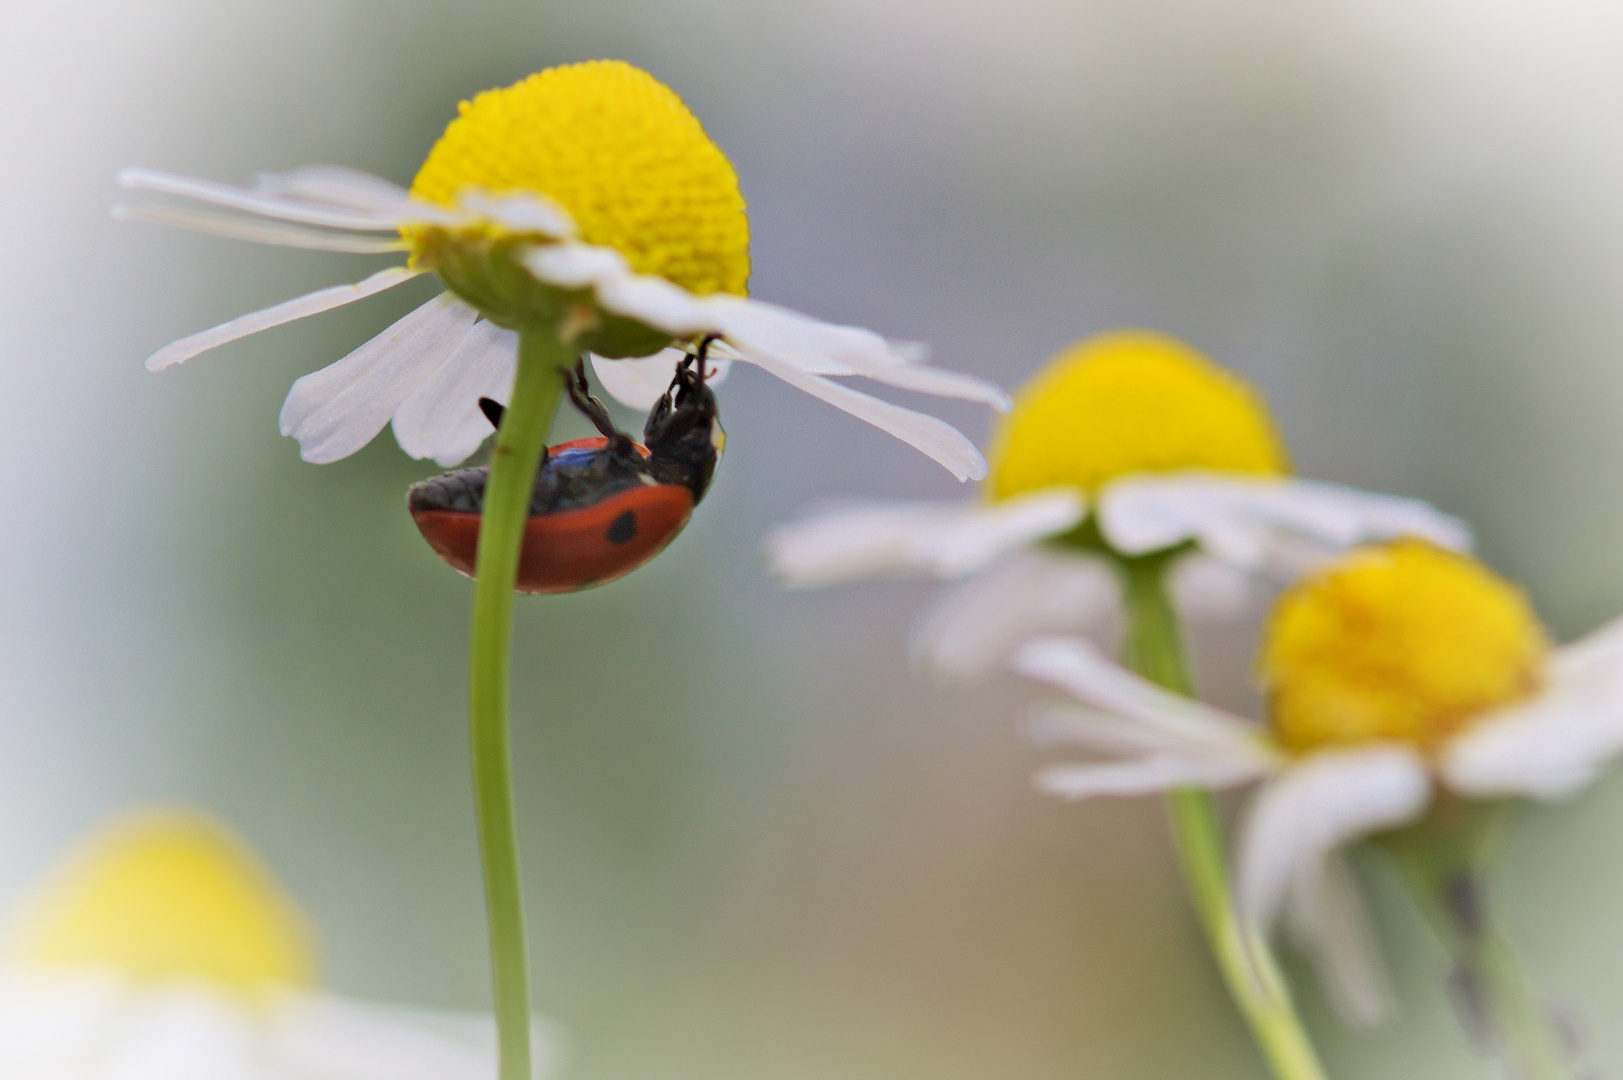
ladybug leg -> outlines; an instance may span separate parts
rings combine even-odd
[[[493,428],[499,429],[505,412],[505,407],[500,403],[488,397],[480,397],[477,402],[481,411]]]
[[[600,400],[590,394],[583,357],[572,371],[561,371],[572,404],[590,420],[600,433],[608,439],[610,447],[615,453],[634,456],[633,444],[629,436],[616,428],[606,408]]]

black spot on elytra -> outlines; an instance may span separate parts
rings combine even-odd
[[[636,524],[634,512],[628,510],[619,515],[610,525],[606,533],[606,538],[610,543],[618,545],[628,543],[636,534]]]

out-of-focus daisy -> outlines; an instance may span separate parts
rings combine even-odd
[[[100,834],[36,889],[14,927],[0,981],[0,1075],[15,1080],[383,1080],[488,1080],[496,1074],[495,1029],[489,1018],[387,1006],[340,997],[318,988],[316,953],[304,918],[258,860],[218,824],[192,813],[166,812],[125,820]],[[551,1070],[550,1040],[538,1037],[539,1056]]]
[[[1038,774],[1040,788],[1067,798],[1154,792],[1193,785],[1219,789],[1261,780],[1237,844],[1236,902],[1244,919],[1266,929],[1283,914],[1315,956],[1332,996],[1351,1020],[1368,1024],[1387,1011],[1386,985],[1340,851],[1351,842],[1423,821],[1420,862],[1436,891],[1430,904],[1446,915],[1464,963],[1485,938],[1485,917],[1472,875],[1479,859],[1470,809],[1510,797],[1558,801],[1586,786],[1623,748],[1623,619],[1566,646],[1552,648],[1524,594],[1471,558],[1410,538],[1355,551],[1312,573],[1281,596],[1266,628],[1257,669],[1267,696],[1267,720],[1261,725],[1175,694],[1115,665],[1081,639],[1041,639],[1022,646],[1012,661],[1019,671],[1065,690],[1087,707],[1055,707],[1041,716],[1038,729],[1046,739],[1079,744],[1114,760],[1051,767]]]
[[[1176,567],[1176,589],[1185,615],[1230,614],[1244,601],[1251,579],[1286,581],[1350,545],[1412,533],[1456,549],[1470,545],[1465,525],[1418,500],[1385,496],[1289,476],[1285,447],[1262,402],[1248,386],[1181,342],[1159,334],[1124,330],[1087,339],[1060,353],[1022,389],[992,441],[990,473],[979,498],[965,502],[862,504],[811,515],[778,529],[769,542],[771,565],[791,586],[821,585],[881,574],[922,574],[963,581],[939,600],[915,629],[915,653],[933,669],[950,677],[973,677],[995,668],[1016,644],[1036,633],[1094,629],[1117,609],[1118,583],[1110,563],[1158,552],[1188,552]]]
[[[147,205],[118,212],[256,242],[344,252],[402,252],[409,260],[353,284],[334,286],[237,318],[159,349],[146,363],[155,372],[248,334],[362,299],[429,271],[438,274],[448,291],[409,314],[339,362],[296,381],[281,413],[282,432],[298,439],[306,461],[331,462],[359,450],[390,421],[405,452],[452,465],[472,453],[490,431],[476,404],[481,396],[505,402],[515,373],[516,329],[543,324],[566,345],[593,354],[596,371],[611,395],[644,409],[668,386],[680,352],[666,347],[707,334],[720,334],[718,378],[731,358],[750,362],[919,448],[962,478],[985,476],[985,462],[973,444],[944,422],[852,389],[828,377],[861,376],[901,388],[1007,407],[1005,394],[988,382],[922,365],[918,348],[894,345],[868,330],[824,323],[747,297],[749,225],[733,167],[676,94],[646,73],[619,61],[597,61],[552,68],[464,103],[407,190],[377,177],[334,166],[310,166],[260,177],[251,189],[132,168],[120,173],[121,185],[188,201],[174,205]]]

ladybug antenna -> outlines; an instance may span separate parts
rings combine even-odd
[[[493,427],[499,429],[505,412],[504,406],[490,397],[479,397],[478,402],[479,409]]]

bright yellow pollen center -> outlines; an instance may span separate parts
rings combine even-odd
[[[1473,723],[1488,710],[1525,698],[1538,688],[1549,644],[1525,595],[1475,560],[1412,538],[1356,551],[1287,590],[1272,612],[1258,667],[1269,696],[1271,721],[1282,744],[1295,751],[1376,740],[1402,740],[1428,749]]]
[[[1126,474],[1200,469],[1278,476],[1289,469],[1285,448],[1262,402],[1248,386],[1175,338],[1144,331],[1117,331],[1087,339],[1062,352],[1022,388],[993,439],[987,492],[994,500],[1061,485],[1091,492]]]
[[[744,295],[749,271],[749,230],[745,206],[732,165],[678,96],[647,73],[621,61],[593,61],[547,69],[505,89],[486,91],[459,105],[459,114],[435,144],[411,186],[414,196],[449,206],[464,188],[473,187],[497,194],[524,193],[544,195],[571,213],[583,242],[616,248],[637,272],[659,275],[698,295],[719,292]]]
[[[317,965],[310,936],[300,913],[255,857],[227,832],[205,818],[169,812],[125,822],[97,838],[46,881],[16,929],[12,944],[18,963],[37,969],[112,969],[145,981],[192,976],[250,995],[275,986],[313,984]]]

